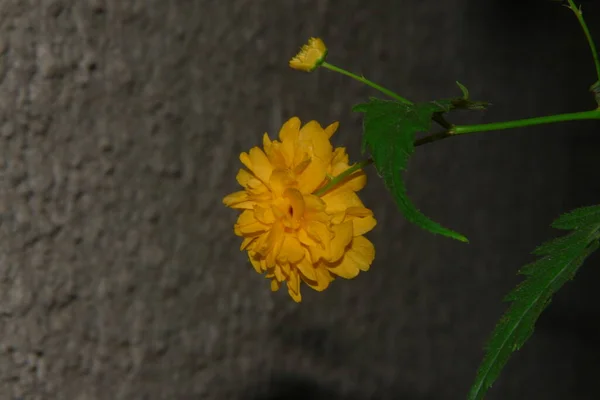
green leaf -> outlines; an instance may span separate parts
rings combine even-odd
[[[594,95],[596,101],[600,108],[600,80],[591,85],[590,90]]]
[[[463,95],[461,98],[457,98],[450,100],[451,109],[481,110],[487,109],[490,105],[490,103],[485,101],[471,101],[469,95],[469,91],[466,86],[457,81],[456,83]]]
[[[444,227],[433,221],[420,212],[408,198],[405,186],[400,172],[406,170],[408,161],[414,150],[413,143],[417,132],[426,132],[430,129],[432,116],[437,113],[449,112],[452,103],[448,100],[408,105],[394,101],[388,101],[371,98],[369,102],[356,105],[352,111],[364,113],[363,130],[364,128],[362,151],[369,150],[379,175],[383,178],[385,184],[390,191],[404,216],[411,222],[433,233],[444,235],[464,242],[468,242],[467,238],[460,234]]]
[[[582,207],[562,215],[553,222],[552,227],[558,229],[565,229],[567,230],[576,229],[582,226],[586,226],[590,225],[590,222],[597,221],[600,217],[600,205],[596,205],[594,206]]]
[[[457,86],[459,87],[463,94],[463,99],[465,100],[469,100],[469,93],[468,89],[464,85],[457,81],[456,82]]]
[[[533,253],[541,257],[536,261],[523,267],[519,273],[528,277],[505,297],[505,301],[513,302],[495,328],[487,345],[485,357],[479,368],[475,381],[469,394],[469,400],[483,399],[484,395],[497,378],[513,352],[520,349],[533,332],[535,324],[544,309],[550,304],[552,296],[568,281],[572,279],[585,259],[598,248],[600,233],[600,206],[578,208],[556,219],[552,226],[561,229],[574,229],[570,234],[549,241],[536,248]]]

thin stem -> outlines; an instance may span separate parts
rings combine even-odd
[[[524,119],[502,122],[484,124],[457,126],[455,126],[447,132],[451,135],[456,135],[480,132],[500,130],[546,124],[559,122],[581,120],[596,119],[600,119],[600,109],[588,111],[562,114]]]
[[[321,66],[333,71],[337,72],[352,78],[373,88],[405,104],[409,105],[413,104],[412,102],[385,88],[361,76],[355,74],[331,64],[327,62],[322,62]]]
[[[369,80],[362,76],[360,76],[338,67],[327,62],[324,62],[320,65],[332,71],[337,72],[352,78],[373,88],[385,94],[390,97],[395,99],[407,105],[412,105],[413,103],[407,99],[402,97],[395,93]],[[435,114],[432,118],[433,120],[445,129],[449,129],[452,125],[444,119],[444,117],[440,114]]]
[[[442,132],[437,133],[427,136],[426,136],[420,139],[415,140],[413,144],[414,147],[420,146],[425,144],[434,142],[440,140],[441,140],[454,135],[450,134],[447,130]]]
[[[455,126],[449,130],[440,132],[415,140],[414,147],[419,146],[462,134],[500,130],[522,127],[551,123],[568,121],[600,119],[600,109],[590,111],[564,114],[510,121],[495,123],[473,125]]]
[[[326,193],[331,189],[341,182],[346,178],[355,172],[372,163],[374,161],[371,159],[367,159],[355,164],[343,172],[333,178],[324,186],[314,192],[315,195],[320,196]]]
[[[600,81],[600,60],[598,56],[598,52],[588,27],[583,17],[581,9],[576,6],[573,0],[568,0],[570,8],[575,14],[583,30],[588,42],[594,60],[598,81]]]

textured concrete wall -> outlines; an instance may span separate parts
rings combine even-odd
[[[371,235],[378,253],[371,271],[350,282],[337,281],[324,294],[304,290],[304,303],[295,305],[284,292],[272,294],[263,278],[252,270],[231,231],[236,214],[221,205],[223,195],[236,189],[237,154],[258,143],[264,130],[274,135],[282,121],[294,115],[323,122],[342,121],[334,143],[347,146],[354,160],[359,157],[361,116],[350,114],[350,107],[373,92],[327,70],[308,75],[287,69],[287,61],[310,34],[324,37],[330,48],[330,61],[366,75],[416,101],[456,95],[455,78],[469,86],[474,98],[489,99],[495,106],[486,113],[458,118],[472,123],[582,109],[593,105],[585,92],[594,78],[589,54],[574,17],[552,2],[380,0],[231,1],[187,0],[1,0],[0,13],[0,399],[75,399],[464,399],[482,355],[481,348],[504,307],[499,300],[519,280],[514,275],[535,245],[555,234],[547,226],[556,215],[570,207],[598,202],[599,191],[584,189],[584,178],[592,180],[597,167],[598,123],[582,123],[475,135],[420,147],[407,175],[411,195],[424,212],[470,237],[470,246],[429,235],[403,221],[373,170],[363,197],[380,222]],[[552,306],[530,343],[516,356],[490,394],[489,399],[596,399],[594,382],[600,370],[595,320],[599,313],[593,285],[597,258]],[[590,3],[591,28],[598,26],[598,6]]]

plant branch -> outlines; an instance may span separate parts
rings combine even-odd
[[[594,61],[597,77],[600,82],[600,61],[597,50],[595,44],[588,27],[583,17],[583,14],[580,7],[578,8],[575,4],[573,0],[568,0],[569,6],[568,8],[572,10],[576,16],[583,30],[588,42]]]
[[[595,110],[572,113],[561,114],[502,122],[483,124],[472,125],[454,126],[447,130],[423,137],[414,141],[414,147],[437,141],[450,137],[465,134],[480,132],[493,131],[524,127],[551,123],[581,120],[589,120],[600,119],[600,109]]]
[[[314,192],[315,196],[320,196],[326,193],[331,189],[341,182],[346,178],[355,172],[359,170],[372,163],[374,161],[370,158],[359,162],[355,164],[343,172],[338,175],[334,177],[325,185]]]

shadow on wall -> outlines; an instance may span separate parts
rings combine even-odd
[[[271,379],[248,389],[247,393],[254,393],[243,397],[239,400],[368,400],[390,399],[407,400],[429,400],[431,399],[419,395],[401,394],[392,394],[388,393],[384,395],[380,394],[358,395],[343,395],[328,387],[315,381],[310,378],[288,374],[284,375],[275,376]]]
[[[288,375],[276,377],[259,385],[248,393],[260,393],[244,397],[240,400],[299,400],[310,399],[319,400],[323,399],[340,400],[362,400],[356,397],[344,397],[335,392],[308,378],[297,376]]]

